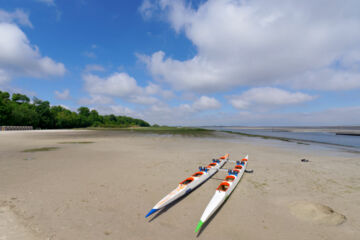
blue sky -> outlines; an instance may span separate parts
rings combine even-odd
[[[62,105],[72,110],[84,105],[96,109],[103,114],[127,115],[142,118],[152,123],[175,125],[352,125],[360,123],[360,45],[360,18],[358,1],[352,0],[344,4],[340,1],[286,1],[277,0],[271,3],[263,0],[186,1],[156,0],[126,1],[54,0],[0,0],[0,89],[12,92],[20,92],[49,101],[54,105]]]

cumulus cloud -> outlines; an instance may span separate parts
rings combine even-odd
[[[330,108],[318,111],[310,112],[282,113],[269,112],[265,113],[259,112],[256,113],[242,112],[225,117],[227,125],[237,125],[280,126],[329,126],[333,125],[337,126],[344,125],[358,125],[360,118],[360,106],[350,106],[352,107],[336,108]],[[224,124],[224,122],[215,117],[209,120],[212,120],[214,125],[219,124]]]
[[[161,96],[166,99],[169,99],[174,97],[174,93],[173,92],[169,90],[165,90],[163,89],[158,85],[150,82],[145,88],[145,92],[150,95],[154,95]]]
[[[5,70],[1,69],[0,70],[0,85],[4,84],[10,81],[11,78]]]
[[[249,90],[244,92],[238,96],[234,96],[230,97],[230,102],[235,108],[240,109],[260,109],[258,108],[265,109],[273,109],[271,108],[287,105],[294,105],[310,101],[316,98],[310,95],[299,92],[291,92],[284,90],[276,88],[268,87],[264,87],[262,88],[253,88]]]
[[[144,0],[140,6],[139,9],[140,14],[141,14],[144,19],[148,19],[152,17],[153,13],[157,8],[157,5],[151,1],[149,0]]]
[[[221,106],[220,102],[214,98],[205,96],[202,96],[194,102],[192,106],[193,109],[195,110],[202,111],[202,110],[217,109],[221,107]]]
[[[108,115],[109,114],[120,115],[124,115],[134,117],[142,117],[142,115],[129,108],[119,105],[105,105],[107,106],[101,105],[103,106],[98,106],[97,109],[100,114]]]
[[[150,72],[156,79],[170,84],[177,89],[204,92],[227,90],[235,86],[245,86],[280,85],[301,88],[301,82],[305,83],[303,88],[312,88],[328,90],[333,90],[340,84],[344,90],[360,86],[358,78],[359,68],[348,67],[360,62],[359,54],[354,58],[343,68],[337,67],[350,59],[354,52],[359,52],[360,30],[360,16],[357,11],[360,7],[360,2],[356,0],[350,0],[345,4],[340,1],[330,1],[325,0],[313,1],[308,0],[302,1],[293,0],[285,2],[280,0],[271,1],[259,0],[246,1],[234,0],[210,0],[203,2],[195,9],[184,1],[159,0],[151,2],[164,12],[173,29],[177,32],[184,32],[186,36],[195,46],[198,52],[195,57],[183,61],[167,57],[165,53],[161,51],[156,52],[149,56],[139,56],[147,65]],[[332,72],[337,76],[329,78],[322,72]],[[151,11],[152,7],[146,10]],[[313,82],[317,84],[308,84]]]
[[[33,26],[29,19],[29,15],[22,10],[21,9],[17,9],[13,12],[8,12],[1,9],[0,10],[0,23],[15,23],[32,28],[33,28]]]
[[[159,115],[169,115],[165,118],[173,122],[177,122],[188,119],[190,117],[196,117],[200,113],[207,111],[205,110],[210,110],[219,109],[221,106],[220,102],[214,98],[205,96],[201,96],[201,97],[197,99],[191,104],[181,104],[177,106],[172,107],[163,102],[157,102],[157,104],[153,104],[147,113],[150,117],[156,118],[157,114],[159,119],[161,119]]]
[[[82,98],[78,100],[78,104],[83,105],[98,105],[109,104],[113,103],[113,99],[109,97],[101,95],[93,95],[93,94],[89,97],[91,98]]]
[[[69,89],[66,89],[62,92],[56,90],[54,93],[55,93],[55,97],[60,100],[66,100],[70,99],[70,93]]]
[[[38,47],[31,44],[23,31],[15,24],[1,22],[0,27],[0,78],[9,80],[14,77],[21,76],[27,76],[41,78],[45,78],[51,76],[61,76],[65,74],[66,70],[64,64],[56,62],[47,56],[43,57],[41,55]]]
[[[124,72],[116,72],[111,75],[107,77],[103,78],[91,73],[87,73],[83,75],[83,79],[85,84],[86,91],[92,95],[107,97],[117,97],[130,102],[145,105],[150,105],[159,102],[159,98],[167,99],[173,97],[173,93],[171,91],[162,89],[161,87],[155,84],[150,82],[146,87],[142,87],[138,85],[135,79]]]
[[[292,87],[300,89],[304,89],[327,90],[349,90],[357,88],[360,88],[360,72],[328,69],[322,69],[322,70],[306,72],[300,75],[291,78],[292,82]]]
[[[96,94],[100,94],[113,96],[118,97],[128,97],[135,94],[139,94],[141,92],[141,88],[137,84],[136,80],[127,74],[125,73],[115,73],[110,76],[106,78],[102,78],[96,75],[92,74],[84,74],[83,78],[85,82],[85,88],[89,93]]]

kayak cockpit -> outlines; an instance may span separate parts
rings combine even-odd
[[[226,177],[225,180],[225,181],[229,182],[233,182],[235,179],[236,178],[232,175],[230,175]]]
[[[226,192],[228,189],[230,185],[228,182],[223,182],[218,186],[217,190],[220,191]]]
[[[197,172],[192,175],[194,177],[199,177],[203,175],[205,173],[201,172]]]
[[[191,183],[193,180],[194,182],[194,178],[192,177],[190,177],[179,183],[181,185],[187,185]]]
[[[241,165],[237,165],[236,164],[235,169],[241,170],[242,168],[242,166]]]
[[[209,168],[213,167],[217,165],[216,163],[211,163],[208,165],[208,169]]]
[[[218,159],[223,159],[224,160],[229,157],[229,154],[227,154],[223,156]]]

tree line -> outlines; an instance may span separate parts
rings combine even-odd
[[[0,126],[33,126],[34,129],[54,129],[73,128],[96,127],[123,127],[138,126],[147,127],[151,125],[146,121],[125,116],[116,116],[112,114],[108,115],[101,115],[95,110],[91,110],[86,107],[79,107],[76,113],[61,106],[50,106],[49,101],[44,101],[34,97],[32,103],[27,95],[16,93],[11,95],[7,92],[0,91]]]

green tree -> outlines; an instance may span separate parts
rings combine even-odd
[[[13,102],[22,103],[29,103],[30,101],[30,99],[25,95],[17,93],[14,93],[12,96],[12,100]]]
[[[102,116],[95,110],[90,110],[86,107],[80,107],[77,113],[60,106],[54,106],[50,107],[50,103],[39,99],[34,96],[32,104],[26,95],[17,93],[13,94],[10,99],[10,93],[0,91],[0,125],[27,125],[32,126],[35,128],[73,128],[93,126],[114,127],[143,126],[151,126],[143,120],[124,116],[115,116],[114,114]]]
[[[34,104],[36,108],[36,112],[38,113],[39,119],[39,125],[36,127],[39,127],[43,129],[52,128],[54,128],[54,117],[50,110],[50,103],[47,101],[43,101],[38,99],[34,99]]]
[[[40,119],[35,109],[32,105],[26,103],[18,105],[17,105],[13,107],[10,118],[12,122],[8,125],[23,126],[33,126],[35,127],[39,125],[39,121]]]
[[[11,108],[9,103],[10,101],[10,95],[8,92],[4,92],[0,91],[0,126],[4,125],[8,125],[8,121],[11,113]]]

